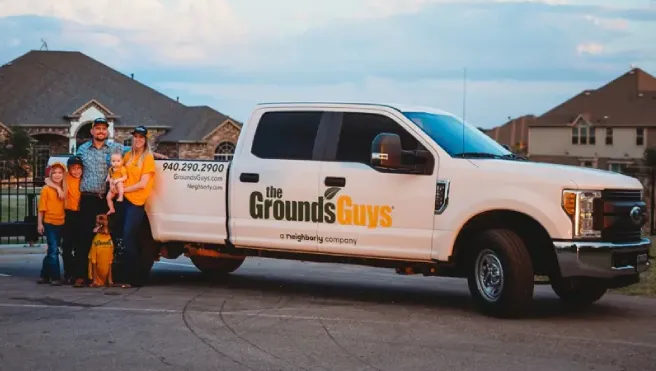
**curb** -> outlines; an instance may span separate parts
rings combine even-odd
[[[31,246],[24,246],[16,245],[4,246],[0,245],[0,255],[11,255],[34,254],[44,254],[46,251],[46,245],[40,245],[29,247]]]

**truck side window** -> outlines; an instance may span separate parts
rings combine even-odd
[[[319,125],[323,112],[317,111],[293,112],[288,111],[284,112],[268,112],[263,115],[258,125],[253,141],[252,152],[255,156],[266,159],[308,160],[312,160],[313,151],[315,140]]]
[[[383,115],[364,113],[344,113],[342,125],[336,155],[336,160],[342,162],[357,162],[370,165],[371,147],[373,139],[379,134],[384,132],[398,134],[401,139],[403,150],[411,150],[418,149],[419,144],[417,140],[402,127],[391,119]]]

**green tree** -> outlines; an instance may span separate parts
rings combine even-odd
[[[0,142],[0,160],[3,160],[5,166],[3,166],[3,177],[16,176],[25,176],[29,169],[29,160],[32,148],[32,139],[28,133],[23,129],[19,127],[11,127],[9,132],[5,141]]]
[[[653,233],[655,225],[653,220],[654,210],[656,203],[654,199],[656,195],[655,194],[654,189],[656,185],[656,147],[650,147],[645,149],[643,156],[643,160],[645,171],[642,172],[647,176],[649,180],[648,185],[644,191],[648,194],[650,206],[649,204],[650,216],[649,218],[650,222],[649,231],[650,235]]]

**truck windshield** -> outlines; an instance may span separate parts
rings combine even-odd
[[[487,135],[475,127],[452,116],[447,115],[422,112],[403,112],[404,115],[412,121],[429,136],[444,150],[452,157],[502,158],[512,158],[513,154]]]

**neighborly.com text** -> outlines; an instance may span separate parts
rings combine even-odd
[[[316,241],[321,244],[326,243],[342,244],[357,245],[357,239],[351,238],[346,238],[326,236],[313,235],[309,235],[304,233],[295,233],[293,234],[280,234],[280,238],[283,239],[295,240],[299,242],[306,241]]]

